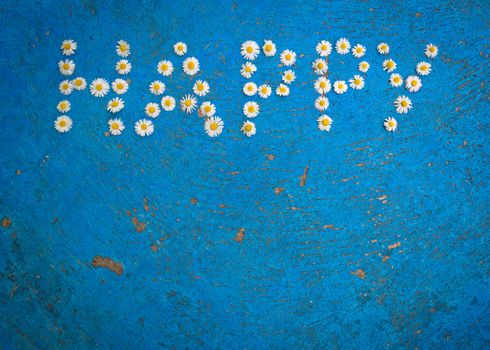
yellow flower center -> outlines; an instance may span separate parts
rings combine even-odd
[[[249,46],[246,48],[247,53],[249,53],[249,54],[253,52],[253,47]]]
[[[408,102],[404,100],[402,101],[401,102],[401,106],[403,107],[407,107],[408,106]]]
[[[65,102],[61,102],[60,107],[60,109],[66,109],[67,106]]]
[[[432,47],[432,45],[429,49],[430,52],[433,53],[435,52],[435,47]]]
[[[281,86],[279,90],[280,90],[281,93],[285,93],[286,92],[286,88],[283,86]]]
[[[286,80],[288,80],[288,81],[292,80],[292,75],[288,73],[287,75],[286,73]]]
[[[248,91],[253,91],[253,86],[252,85],[248,85],[247,88]]]
[[[154,106],[150,106],[148,109],[149,113],[154,113],[156,110]]]
[[[395,76],[394,78],[393,76],[393,82],[398,83],[400,82],[400,77],[399,76]]]
[[[394,127],[395,124],[394,121],[390,120],[388,123],[388,124],[390,127]]]
[[[326,118],[324,119],[323,119],[321,123],[322,123],[323,126],[328,126],[330,124],[330,120]]]
[[[362,66],[362,68],[366,69],[367,68],[367,64],[365,63],[363,63]]]
[[[115,122],[111,124],[111,128],[114,130],[119,130],[119,124]]]
[[[324,66],[322,62],[320,62],[317,64],[317,68],[319,69],[323,69]]]
[[[344,86],[341,82],[339,85],[338,83],[338,88],[341,89],[343,89],[343,85]]]
[[[121,49],[119,50],[123,52],[127,51],[128,47],[124,44],[121,44],[119,48]]]
[[[146,130],[148,126],[146,125],[148,124],[142,123],[140,126],[140,127],[142,130]]]
[[[112,101],[111,106],[113,107],[117,107],[119,104],[119,102],[115,100],[116,101]]]
[[[324,100],[320,100],[319,103],[319,105],[323,107],[325,105],[325,101]]]
[[[250,113],[254,113],[255,111],[255,107],[253,105],[249,105],[251,106],[248,106],[248,112]]]
[[[67,90],[69,89],[69,85],[65,83],[64,85],[63,83],[62,89]]]
[[[216,122],[212,122],[210,125],[210,129],[214,131],[218,128],[218,124]]]
[[[355,79],[354,82],[355,85],[360,85],[361,83],[360,79]]]
[[[385,45],[381,45],[380,49],[381,51],[385,51],[387,48],[387,46]]]
[[[101,91],[103,87],[102,88],[102,84],[97,84],[95,87],[95,88],[97,91]]]
[[[190,99],[188,99],[184,102],[185,106],[190,107],[192,103]]]
[[[177,47],[178,52],[179,51],[183,51],[183,45],[179,44]]]
[[[326,82],[322,81],[321,81],[319,86],[323,89],[324,88],[326,88],[327,84]]]
[[[168,65],[166,64],[162,64],[160,67],[162,71],[166,71],[168,69]]]
[[[171,101],[172,100],[169,99],[165,100],[164,104],[166,104],[164,105],[168,107],[171,106]]]
[[[356,49],[356,53],[362,53],[363,51],[364,50],[360,47],[357,47]]]
[[[427,66],[423,65],[419,68],[423,71],[426,71],[427,70]]]
[[[252,125],[250,124],[246,124],[244,129],[246,130],[244,131],[250,132],[252,129]]]
[[[123,70],[126,69],[126,64],[124,63],[120,63],[119,67],[121,67],[119,68]]]
[[[69,43],[65,43],[63,46],[63,47],[65,50],[69,50],[71,48],[71,44]]]
[[[288,61],[291,60],[292,57],[291,54],[290,55],[289,53],[285,55],[285,59]]]
[[[69,64],[68,63],[64,63],[62,67],[63,67],[64,70],[68,70],[69,68]]]
[[[417,81],[416,80],[412,80],[411,82],[411,86],[415,87],[416,85],[417,87]]]
[[[394,65],[393,61],[388,61],[386,64],[387,68],[391,69],[391,67],[392,69]]]
[[[199,91],[203,91],[204,89],[204,84],[200,83],[198,83],[197,86],[197,90]]]
[[[160,85],[158,84],[154,84],[153,90],[155,91],[159,91],[160,87]]]
[[[347,46],[346,43],[341,43],[340,48],[342,49],[346,49]]]
[[[266,44],[265,46],[265,50],[268,51],[272,51],[272,45],[270,44]]]
[[[327,49],[327,45],[323,44],[321,46],[321,50],[324,51],[328,50]]]
[[[187,65],[190,70],[191,68],[191,70],[195,68],[195,63],[192,61],[188,62],[188,65]]]
[[[122,90],[124,87],[123,83],[118,83],[116,86],[116,87],[118,90]]]
[[[77,86],[81,86],[82,84],[82,80],[80,79],[76,79],[75,82],[76,87]]]
[[[265,87],[264,86],[261,90],[262,94],[267,94],[268,93],[268,89]]]
[[[204,112],[207,113],[211,112],[211,106],[207,105],[204,107]]]
[[[67,122],[65,120],[61,120],[60,122],[59,120],[59,126],[62,127],[66,127],[67,126]]]

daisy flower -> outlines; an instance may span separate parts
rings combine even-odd
[[[319,131],[320,130],[329,132],[331,128],[331,126],[333,122],[331,118],[329,116],[325,115],[322,115],[317,119]]]
[[[279,96],[288,96],[290,92],[290,90],[288,86],[284,84],[279,84],[279,85],[276,89],[276,94]]]
[[[58,63],[60,73],[67,76],[72,75],[75,70],[75,64],[73,60],[65,59],[67,60],[60,60]]]
[[[71,109],[71,103],[67,100],[62,100],[57,104],[57,108],[60,113],[66,113],[70,111]]]
[[[215,105],[208,101],[204,102],[203,102],[200,107],[200,110],[203,116],[207,117],[211,117],[215,114],[216,110],[216,109]]]
[[[85,89],[87,85],[86,80],[82,77],[78,77],[73,80],[72,79],[72,83],[74,87],[74,89],[80,91]]]
[[[271,57],[275,55],[277,51],[276,46],[271,40],[264,40],[264,44],[262,48],[263,52],[266,57]]]
[[[424,76],[429,74],[431,71],[431,64],[427,62],[421,62],[417,64],[416,68],[417,74],[422,75]]]
[[[425,51],[425,55],[430,58],[434,58],[437,56],[438,52],[438,47],[430,43],[430,44],[427,45]]]
[[[204,124],[204,128],[207,135],[211,137],[215,137],[221,134],[223,130],[224,126],[224,123],[222,119],[218,117],[211,117],[206,119]]]
[[[247,82],[243,87],[243,93],[248,96],[252,96],[256,94],[257,90],[257,86],[255,83],[251,82]]]
[[[389,53],[390,49],[389,45],[387,43],[383,42],[377,45],[377,50],[380,54],[385,55]]]
[[[358,44],[353,47],[352,52],[353,56],[357,58],[360,58],[365,55],[366,51],[366,50],[365,46],[361,45],[362,44]]]
[[[382,64],[383,68],[386,72],[390,73],[396,69],[397,65],[395,61],[391,59],[388,59],[382,62],[384,63]]]
[[[121,59],[123,60],[120,60],[116,63],[115,68],[118,74],[124,75],[130,73],[132,67],[131,63],[127,60],[125,59]]]
[[[187,113],[191,113],[192,112],[196,109],[197,103],[197,99],[192,95],[191,95],[188,94],[181,98],[180,103],[181,110]]]
[[[174,110],[176,103],[175,104],[175,99],[171,96],[164,96],[161,101],[161,105],[165,112],[166,111],[170,111]]]
[[[325,77],[320,77],[315,81],[314,86],[315,90],[320,94],[323,94],[321,95],[328,93],[331,89],[331,84],[329,80]]]
[[[394,101],[394,105],[396,108],[396,112],[400,114],[407,113],[412,108],[412,104],[411,100],[407,97],[403,95],[402,96],[398,96],[396,100]]]
[[[260,52],[258,44],[254,41],[248,41],[244,42],[241,46],[241,54],[245,59],[250,60],[255,60],[258,56]]]
[[[295,72],[292,70],[288,70],[284,72],[282,76],[282,81],[287,84],[290,84],[295,81],[296,77]]]
[[[145,107],[145,111],[146,115],[152,118],[154,118],[158,117],[160,113],[160,109],[158,104],[156,103],[148,103]]]
[[[325,57],[331,54],[332,48],[332,46],[330,42],[325,40],[323,40],[316,44],[316,50],[317,54],[321,56],[321,57]]]
[[[396,119],[392,118],[393,117],[389,117],[385,119],[383,124],[386,130],[390,132],[391,132],[395,131],[397,127],[397,123]]]
[[[122,132],[125,128],[123,121],[121,119],[115,118],[116,119],[111,119],[108,121],[109,131],[112,135],[117,136],[122,134]]]
[[[287,66],[291,66],[295,64],[296,60],[296,54],[294,51],[288,50],[284,50],[280,55],[280,60],[283,65]]]
[[[181,42],[177,42],[174,46],[173,45],[174,51],[177,55],[182,56],[186,54],[187,52],[187,46],[185,43]]]
[[[400,87],[403,83],[403,79],[401,75],[397,73],[392,73],[394,74],[391,74],[389,79],[391,87]]]
[[[109,85],[107,81],[105,79],[101,78],[96,78],[98,79],[93,80],[91,84],[90,85],[90,92],[93,96],[98,97],[103,97],[108,93],[109,89]]]
[[[243,113],[246,117],[251,118],[256,118],[259,113],[260,109],[259,105],[256,102],[250,101],[246,103],[245,103],[243,107]]]
[[[193,92],[197,95],[201,97],[206,96],[210,89],[209,85],[206,81],[198,80],[194,83],[193,88]]]
[[[345,81],[339,80],[341,81],[335,81],[334,84],[334,91],[338,94],[342,94],[346,92],[347,90],[347,85]]]
[[[418,92],[421,87],[422,87],[422,83],[420,78],[418,76],[412,75],[413,76],[409,76],[406,78],[405,85],[406,89],[410,91],[411,92]]]
[[[358,75],[354,75],[349,81],[349,84],[352,89],[359,90],[364,88],[365,84],[364,78],[362,76]]]
[[[68,95],[71,94],[74,88],[74,86],[72,82],[68,80],[64,80],[59,84],[59,88],[60,92],[64,95]]]
[[[72,127],[73,123],[71,118],[65,115],[62,115],[55,120],[54,125],[55,128],[58,132],[63,133],[68,132]]]
[[[111,85],[114,92],[119,95],[126,93],[128,89],[128,84],[126,80],[118,78],[113,81]]]
[[[200,69],[199,61],[194,57],[189,57],[185,59],[182,66],[183,66],[183,69],[186,74],[192,76],[198,73]]]
[[[256,134],[256,128],[254,123],[250,121],[246,120],[248,121],[245,121],[240,129],[247,137],[250,137]]]
[[[337,41],[335,47],[338,54],[344,55],[348,53],[350,49],[351,46],[349,41],[345,38],[342,38]]]
[[[60,48],[62,50],[62,54],[66,56],[70,56],[74,54],[77,48],[77,43],[74,41],[70,39],[68,40],[64,40]]]
[[[358,67],[359,71],[365,73],[369,70],[370,66],[370,65],[367,61],[363,61],[361,62],[360,62]]]
[[[139,136],[143,137],[151,135],[154,131],[154,126],[152,121],[145,119],[139,119],[135,124],[135,128],[134,126],[135,131]]]
[[[246,62],[246,63],[241,65],[241,68],[240,73],[242,76],[243,77],[248,79],[252,77],[253,73],[256,72],[257,68],[254,64],[250,62]]]
[[[265,99],[269,97],[271,94],[272,90],[269,84],[263,84],[258,87],[258,93],[260,97]]]
[[[323,96],[319,96],[315,101],[315,108],[320,111],[325,111],[329,106],[329,101],[327,97]]]
[[[317,75],[321,75],[325,74],[328,70],[328,66],[325,60],[323,59],[317,59],[312,63],[312,67],[314,71]]]
[[[111,112],[112,113],[116,113],[120,111],[125,107],[124,102],[121,98],[117,97],[116,97],[108,101],[107,108],[107,110]]]
[[[119,40],[117,43],[116,48],[116,52],[119,56],[124,57],[128,57],[130,54],[130,47],[129,43],[123,40]]]
[[[157,68],[158,73],[164,76],[170,76],[173,72],[174,68],[172,62],[171,62],[167,60],[163,60],[158,63]]]
[[[153,94],[158,96],[164,93],[165,89],[166,88],[164,83],[158,80],[156,80],[152,82],[149,87],[149,91]]]

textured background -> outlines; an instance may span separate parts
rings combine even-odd
[[[219,349],[383,349],[482,349],[490,347],[489,242],[488,51],[490,1],[457,1],[358,1],[253,2],[157,1],[2,1],[0,5],[0,136],[0,218],[8,218],[0,229],[0,349]],[[181,64],[170,48],[178,39],[189,43],[189,52],[202,62],[200,77],[210,81],[212,99],[225,123],[225,132],[216,140],[205,136],[200,118],[176,110],[156,118],[154,136],[142,139],[133,134],[132,124],[143,115],[143,107],[153,99],[146,86],[159,77],[155,65],[164,57]],[[78,42],[76,77],[115,79],[116,41],[123,38],[131,42],[133,71],[125,109],[119,114],[129,128],[121,137],[106,137],[106,103],[113,94],[97,100],[87,90],[70,95],[74,127],[69,134],[59,135],[52,126],[60,96],[57,87],[62,78],[57,69],[60,42],[70,37]],[[279,52],[289,47],[301,55],[295,68],[298,77],[289,97],[260,100],[262,112],[256,121],[258,134],[249,140],[238,131],[244,120],[240,107],[248,100],[241,92],[239,45],[248,38],[260,42],[270,38],[276,42]],[[372,65],[363,91],[330,96],[334,126],[329,134],[316,130],[314,75],[310,67],[318,39],[336,40],[343,35],[368,47],[366,58]],[[429,41],[439,46],[439,55],[419,94],[410,94],[415,107],[408,115],[398,116],[399,131],[388,134],[382,127],[383,118],[395,115],[392,101],[407,90],[390,88],[374,45],[387,40],[403,77],[412,73]],[[357,58],[332,54],[329,78],[346,80],[356,72]],[[258,58],[254,81],[276,84],[280,78],[279,59]],[[178,98],[191,90],[193,80],[177,70],[171,78],[163,78],[170,94]],[[123,263],[123,275],[90,265],[96,254]]]

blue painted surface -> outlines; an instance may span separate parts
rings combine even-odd
[[[10,217],[11,227],[0,229],[0,348],[5,349],[269,349],[482,349],[490,347],[488,146],[489,2],[457,1],[403,2],[253,2],[186,2],[4,1],[0,4],[1,164],[0,217]],[[203,66],[199,76],[212,84],[210,97],[225,122],[225,131],[218,139],[208,139],[197,116],[175,111],[158,117],[153,137],[140,139],[131,130],[147,102],[155,101],[146,88],[158,76],[155,63],[167,57],[177,66],[183,61],[172,53],[173,42],[184,40]],[[125,39],[131,43],[133,71],[125,108],[120,114],[129,129],[119,138],[105,136],[108,98],[94,99],[87,91],[71,94],[73,130],[62,136],[53,129],[61,77],[57,69],[60,42],[69,37],[78,41],[76,77],[115,79],[115,41]],[[256,120],[258,134],[249,140],[238,131],[242,122],[241,107],[248,99],[241,92],[239,44],[248,39],[260,41],[271,38],[280,51],[289,48],[301,55],[295,68],[298,77],[289,97],[260,100],[262,112]],[[368,47],[366,58],[371,64],[364,91],[329,96],[331,103],[328,114],[335,120],[330,134],[316,130],[312,68],[315,43],[322,38],[333,42],[343,36]],[[393,135],[381,128],[384,117],[395,116],[392,101],[407,90],[389,88],[375,45],[387,40],[403,77],[412,73],[428,41],[439,45],[439,55],[419,94],[409,94],[415,106],[408,115],[398,116],[399,128]],[[277,59],[259,57],[254,81],[278,83],[282,70]],[[358,59],[333,54],[330,61],[330,79],[348,79],[356,70]],[[164,78],[169,93],[177,98],[191,91],[192,81],[178,69],[170,79]],[[125,265],[123,276],[90,266],[94,255],[107,256]],[[134,218],[147,225],[143,232],[135,231]],[[242,227],[246,233],[241,244],[233,239]],[[304,187],[299,184],[306,165],[309,169]],[[364,279],[355,275],[364,270]]]

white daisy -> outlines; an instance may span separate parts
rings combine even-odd
[[[115,136],[121,135],[123,131],[125,128],[124,124],[122,120],[117,118],[113,118],[115,119],[111,119],[108,121],[109,131],[110,133]]]
[[[215,105],[208,101],[204,102],[203,102],[200,107],[201,114],[206,117],[211,117],[215,114],[216,110],[216,109]]]
[[[181,42],[177,42],[174,46],[173,45],[174,51],[177,55],[182,56],[186,54],[187,52],[187,46],[185,43]]]
[[[358,67],[359,71],[365,73],[369,70],[370,66],[370,65],[367,61],[363,61],[361,62],[360,62]]]
[[[315,108],[320,111],[325,111],[329,106],[329,101],[327,97],[323,96],[319,96],[315,101]]]
[[[417,74],[424,76],[429,74],[431,71],[431,64],[423,61],[423,62],[418,63],[416,67]]]
[[[128,84],[126,80],[118,78],[113,81],[111,85],[114,92],[119,95],[126,93],[128,89]]]
[[[352,49],[352,53],[354,57],[359,58],[363,57],[365,55],[366,51],[366,47],[360,44],[356,44]]]
[[[316,46],[316,50],[317,54],[321,56],[321,57],[325,57],[331,54],[332,48],[332,46],[330,42],[325,40],[321,40]]]
[[[263,84],[258,87],[258,93],[260,97],[265,99],[269,97],[271,95],[272,91],[271,86],[267,84]]]
[[[352,89],[359,90],[364,88],[365,84],[364,78],[362,76],[358,75],[354,75],[349,81],[349,84]]]
[[[284,50],[280,55],[280,60],[283,65],[287,66],[291,66],[295,64],[296,60],[296,54],[294,51],[290,50],[286,49],[288,50]]]
[[[412,75],[413,76],[408,76],[405,81],[405,88],[411,92],[418,92],[419,90],[422,86],[422,82],[420,78],[418,76]]]
[[[74,86],[72,82],[68,80],[64,80],[59,84],[59,88],[60,92],[64,95],[70,95],[72,92],[74,88]]]
[[[223,130],[224,126],[224,123],[222,119],[218,117],[214,117],[206,118],[204,125],[204,128],[207,135],[211,137],[215,137],[221,134]]]
[[[333,122],[332,120],[329,116],[325,115],[321,115],[317,120],[318,124],[318,128],[322,131],[326,131],[329,132],[331,128],[331,126]]]
[[[70,56],[74,54],[77,48],[77,43],[74,41],[70,39],[68,40],[64,40],[60,48],[62,50],[62,54],[66,56]]]
[[[72,83],[74,87],[74,89],[75,89],[79,91],[83,90],[86,88],[87,84],[85,78],[81,77],[78,77],[73,80],[72,79]]]
[[[248,121],[245,121],[240,129],[247,137],[250,137],[256,134],[256,128],[254,123],[250,121],[246,120]]]
[[[331,84],[329,80],[325,77],[320,77],[315,81],[314,86],[315,90],[320,94],[323,94],[321,95],[328,93],[331,89]]]
[[[383,123],[386,130],[390,132],[391,132],[395,131],[397,127],[397,123],[396,119],[392,118],[393,117],[389,117],[385,119],[384,123]]]
[[[254,41],[249,41],[251,40],[244,42],[241,46],[241,54],[245,59],[250,60],[255,60],[258,56],[260,52],[260,50],[258,44]]]
[[[396,69],[397,67],[397,65],[395,61],[391,59],[386,59],[388,60],[384,60],[382,65],[383,69],[384,70],[389,73],[390,73]]]
[[[430,43],[426,46],[425,55],[430,58],[434,58],[437,56],[438,52],[438,47]]]
[[[342,94],[346,92],[348,87],[345,81],[339,80],[341,81],[335,81],[333,87],[334,85],[334,91],[338,94]]]
[[[120,111],[124,108],[125,105],[123,100],[120,98],[118,97],[117,97],[110,99],[107,105],[107,110],[111,112],[112,113],[116,113]]]
[[[277,51],[276,46],[271,40],[264,40],[264,44],[262,47],[263,52],[266,57],[271,57],[275,55]]]
[[[104,97],[109,91],[109,85],[107,81],[105,79],[101,78],[96,78],[98,79],[93,80],[91,84],[90,85],[90,92],[93,96],[98,97]]]
[[[387,43],[383,42],[377,45],[377,51],[381,54],[385,55],[389,53],[390,49],[389,45]]]
[[[116,52],[119,56],[124,57],[128,57],[130,54],[130,47],[129,43],[123,40],[119,40],[117,43],[116,48]]]
[[[174,110],[176,103],[175,104],[175,99],[171,96],[164,96],[161,101],[161,105],[165,112],[166,111],[170,111]]]
[[[58,62],[59,70],[62,75],[68,76],[73,74],[75,70],[75,64],[73,60],[65,59],[66,60],[61,60]]]
[[[295,72],[292,70],[288,70],[284,72],[282,76],[282,81],[287,84],[290,84],[295,81],[296,77]]]
[[[191,113],[192,112],[196,109],[197,103],[197,99],[192,95],[191,95],[188,94],[181,98],[180,103],[181,110],[187,113]]]
[[[72,127],[73,123],[71,118],[65,115],[62,115],[55,120],[54,125],[55,128],[58,132],[63,133],[68,132]]]
[[[260,107],[256,102],[250,101],[248,102],[246,102],[243,107],[243,113],[246,117],[251,118],[256,118],[260,111]]]
[[[328,66],[325,60],[318,58],[320,59],[316,59],[312,64],[312,67],[314,71],[317,75],[321,75],[325,74],[328,70]]]
[[[345,38],[342,38],[337,41],[335,47],[338,54],[344,55],[348,53],[350,49],[351,46],[349,41]]]
[[[396,100],[394,101],[394,105],[396,108],[396,112],[400,114],[407,113],[412,108],[412,104],[411,100],[407,97],[403,95],[402,96],[398,96]]]
[[[117,62],[115,66],[117,73],[123,75],[130,73],[132,67],[131,63],[127,60],[126,59],[122,59]]]
[[[71,109],[71,103],[67,100],[62,100],[57,104],[57,108],[60,113],[66,113],[70,111]]]
[[[246,82],[248,83],[244,84],[243,89],[242,89],[244,94],[248,96],[252,96],[256,94],[257,90],[257,86],[255,83],[251,82]]]
[[[165,84],[162,82],[158,80],[156,80],[152,82],[149,87],[149,91],[153,94],[158,96],[159,95],[163,94],[166,88]]]
[[[389,79],[391,87],[400,87],[403,83],[403,79],[401,75],[397,73],[392,73],[394,74],[391,74]]]
[[[135,128],[134,126],[135,131],[139,136],[143,137],[151,135],[154,131],[154,126],[152,121],[151,120],[143,119],[139,119],[135,124]]]
[[[246,62],[246,63],[241,65],[241,68],[240,73],[242,76],[243,77],[248,79],[252,77],[253,73],[256,72],[257,68],[254,64],[250,62]]]
[[[194,57],[189,57],[185,59],[182,66],[183,66],[183,69],[186,74],[192,76],[198,73],[200,69],[200,65],[198,60]]]
[[[172,62],[171,62],[168,60],[163,60],[158,63],[157,68],[158,73],[163,75],[164,76],[170,76],[173,72],[174,68]]]
[[[145,107],[145,111],[146,115],[152,118],[155,118],[159,116],[160,112],[160,108],[158,104],[156,103],[148,103]]]
[[[209,85],[206,81],[198,80],[194,83],[193,88],[193,92],[197,95],[201,97],[206,96],[210,89]]]
[[[279,85],[276,89],[276,94],[279,96],[285,97],[283,96],[288,96],[290,92],[290,90],[288,86],[284,84],[279,84]]]

